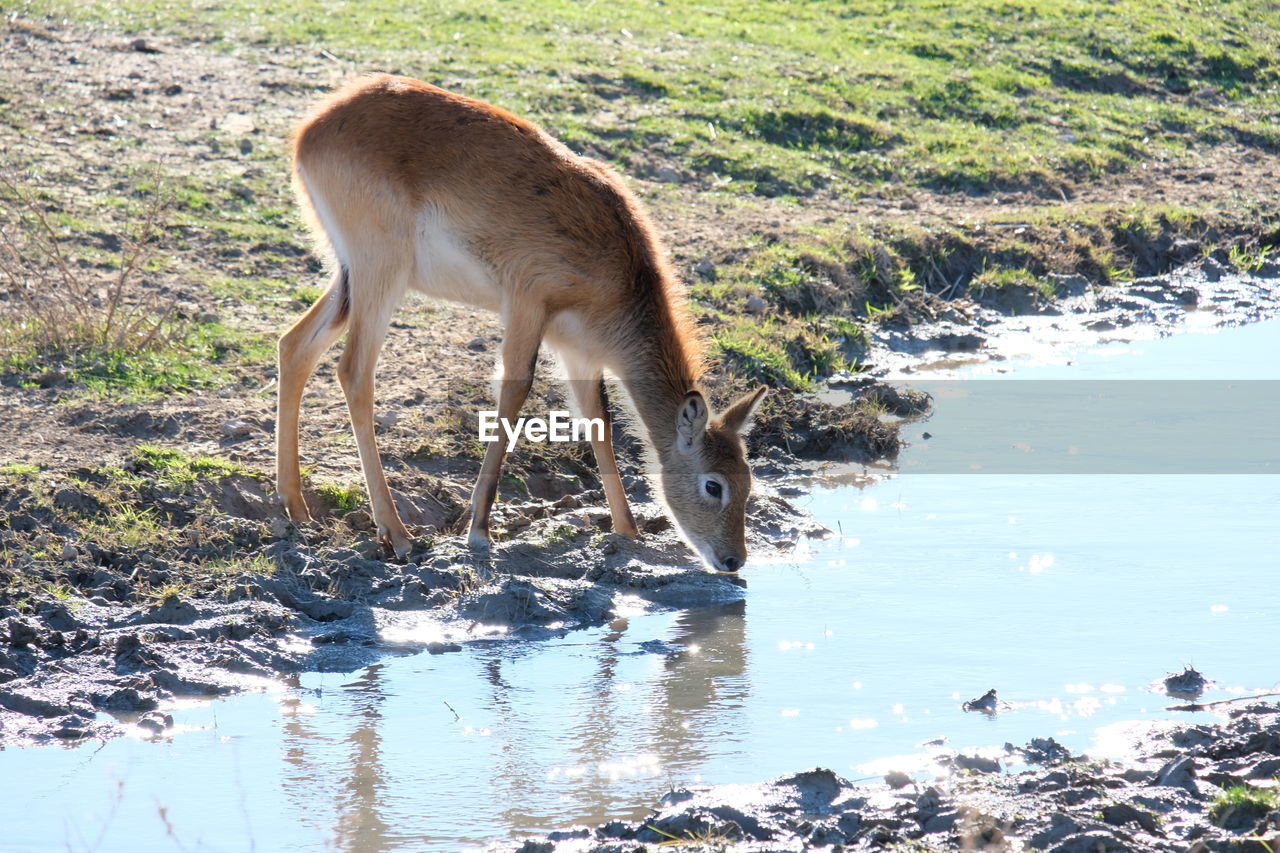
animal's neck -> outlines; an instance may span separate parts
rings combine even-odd
[[[631,333],[622,337],[616,372],[632,402],[653,449],[661,456],[667,451],[673,438],[677,415],[689,391],[699,389],[703,369],[701,344],[691,319],[682,305],[674,302],[671,288],[661,286],[650,306],[630,317]]]

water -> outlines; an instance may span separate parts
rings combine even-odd
[[[1152,682],[1190,663],[1216,681],[1210,699],[1278,688],[1273,638],[1279,634],[1280,477],[1269,475],[905,475],[864,488],[819,489],[807,499],[810,509],[839,533],[805,552],[748,567],[748,600],[717,609],[675,614],[633,614],[553,642],[476,642],[459,654],[398,656],[354,674],[307,674],[272,692],[173,709],[181,733],[162,743],[123,739],[68,748],[11,749],[0,754],[0,777],[24,790],[0,801],[3,850],[460,850],[517,834],[640,815],[668,785],[747,782],[822,765],[851,778],[873,777],[891,767],[921,771],[937,749],[1000,746],[1050,734],[1074,749],[1114,754],[1123,722],[1176,716]],[[1072,365],[1018,365],[1017,377],[1279,379],[1280,322],[1214,333],[1188,335],[1077,354]],[[961,712],[959,704],[994,687],[1010,707],[994,718]],[[945,406],[918,432],[948,430]]]

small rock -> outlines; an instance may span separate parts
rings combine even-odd
[[[670,167],[659,167],[653,174],[655,179],[666,183],[681,184],[684,179],[681,173]]]
[[[1182,698],[1195,698],[1202,694],[1208,682],[1202,674],[1188,666],[1182,673],[1172,674],[1162,680],[1167,694]]]
[[[913,783],[911,776],[901,771],[894,770],[885,774],[883,778],[884,782],[891,788],[897,790]]]
[[[374,527],[373,520],[371,516],[367,511],[360,509],[356,509],[347,514],[344,518],[345,523],[354,531],[371,531]]]
[[[1000,764],[998,760],[984,757],[979,755],[958,754],[951,759],[951,764],[955,769],[984,773],[1000,773]]]
[[[137,721],[136,725],[140,728],[151,733],[154,736],[173,726],[173,719],[171,715],[157,712],[153,712],[147,714]]]
[[[1057,273],[1048,273],[1047,278],[1053,285],[1060,295],[1079,295],[1088,290],[1090,283],[1088,279],[1078,273],[1061,274]]]
[[[1195,765],[1190,755],[1184,755],[1169,762],[1158,771],[1156,784],[1160,786],[1180,787],[1196,793],[1194,778]]]
[[[1119,826],[1129,823],[1137,824],[1145,831],[1153,834],[1157,832],[1157,821],[1151,813],[1126,803],[1116,803],[1103,808],[1101,812],[1103,819],[1111,825]]]
[[[292,538],[298,532],[295,524],[291,521],[284,518],[277,517],[270,520],[271,533],[274,539],[285,539]]]
[[[19,618],[11,618],[8,623],[8,642],[12,647],[23,648],[38,643],[38,633],[36,627],[26,620]]]
[[[220,129],[228,133],[239,134],[247,134],[256,131],[256,126],[251,116],[243,113],[229,113],[225,115],[220,123]]]
[[[745,305],[745,309],[748,313],[757,314],[765,312],[767,308],[767,302],[757,295],[750,295],[746,301]]]
[[[78,557],[78,552],[74,545],[65,542],[59,554],[59,559],[63,562],[72,562]]]
[[[1124,853],[1132,849],[1119,839],[1099,829],[1074,835],[1069,837],[1056,846],[1050,849],[1050,853]]]
[[[932,816],[925,821],[923,828],[924,834],[930,834],[944,832],[949,832],[954,829],[960,814],[955,811],[951,811]]]
[[[435,641],[427,644],[426,650],[429,654],[436,655],[450,653],[461,652],[462,648],[460,644],[449,642],[443,642]]]
[[[375,415],[375,422],[379,427],[388,428],[392,426],[398,422],[399,416],[398,412],[393,410],[389,410]]]
[[[298,602],[297,609],[313,620],[320,622],[335,621],[349,617],[352,613],[354,605],[349,601],[342,599],[333,599],[325,598]]]
[[[487,347],[487,342],[483,337],[477,336],[467,343],[467,347],[469,350],[476,351],[484,351]]]
[[[237,419],[233,419],[223,424],[222,429],[224,435],[230,438],[238,438],[250,435],[257,430],[257,426],[245,420]]]
[[[997,711],[998,705],[996,690],[993,688],[988,691],[981,697],[967,701],[962,705],[962,709],[967,712],[976,711],[990,715],[994,715]]]
[[[716,268],[713,262],[706,258],[703,258],[694,265],[694,272],[702,278],[710,280],[714,280],[716,276]]]
[[[1216,283],[1221,280],[1223,276],[1228,274],[1230,270],[1214,258],[1210,256],[1203,259],[1200,265],[1200,270],[1207,281]]]
[[[129,46],[132,51],[147,54],[158,54],[163,51],[149,44],[145,39],[140,38],[132,41]]]
[[[70,510],[83,515],[94,515],[101,511],[102,505],[98,499],[78,489],[68,487],[57,490],[54,495],[54,504],[61,509]]]
[[[247,156],[253,152],[253,143],[248,137],[241,139],[239,146],[240,153],[245,156]]]

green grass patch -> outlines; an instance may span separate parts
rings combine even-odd
[[[205,572],[215,576],[260,575],[274,575],[277,570],[277,565],[274,560],[262,554],[252,554],[254,555],[222,557],[211,559],[204,563],[201,567]]]
[[[199,480],[238,476],[256,477],[260,476],[243,466],[230,461],[208,456],[191,456],[179,450],[148,444],[138,444],[133,451],[132,458],[137,469],[153,472],[160,484],[183,490],[189,489]]]
[[[94,394],[133,399],[147,399],[160,395],[214,388],[238,379],[239,369],[270,362],[275,357],[274,336],[245,331],[215,322],[185,326],[185,332],[168,339],[160,347],[138,351],[90,348],[71,350],[42,348],[20,328],[10,323],[0,323],[0,344],[10,347],[0,359],[0,372],[16,374],[28,383],[38,385],[58,385],[69,383]]]
[[[278,45],[319,46],[366,67],[396,68],[536,118],[577,148],[601,152],[639,175],[673,167],[709,185],[768,196],[801,196],[819,190],[856,196],[890,183],[972,190],[1096,179],[1156,158],[1181,156],[1189,147],[1229,143],[1270,150],[1280,143],[1280,10],[1244,0],[1220,0],[1209,11],[1181,0],[1052,0],[1036,3],[877,0],[851,5],[833,0],[778,4],[731,0],[710,4],[655,4],[637,0],[588,5],[565,0],[515,4],[501,0],[445,0],[423,8],[391,0],[303,0],[264,14],[260,3],[241,0],[193,7],[159,0],[129,2],[29,0],[21,11],[100,24],[130,34],[167,33],[204,40],[229,51]],[[220,204],[214,193],[190,187],[182,193],[183,206],[202,215]]]
[[[1214,800],[1209,809],[1209,817],[1219,826],[1239,824],[1244,825],[1251,825],[1264,815],[1280,806],[1280,795],[1275,790],[1244,785],[1238,785],[1226,790]]]
[[[107,511],[85,521],[82,534],[85,539],[96,543],[106,549],[121,551],[135,551],[143,548],[154,550],[170,544],[174,537],[173,529],[162,522],[157,512],[152,508],[140,508],[131,504],[121,502],[110,506]]]
[[[18,478],[33,478],[38,477],[41,470],[39,466],[35,464],[16,462],[10,462],[8,463],[0,464],[0,476],[4,476]]]
[[[360,507],[364,501],[364,489],[360,484],[344,485],[329,483],[313,484],[313,489],[320,498],[340,516],[344,516]]]

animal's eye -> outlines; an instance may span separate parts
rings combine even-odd
[[[712,497],[717,499],[721,498],[722,492],[722,487],[717,481],[708,479],[705,483],[704,486],[706,493]]]

